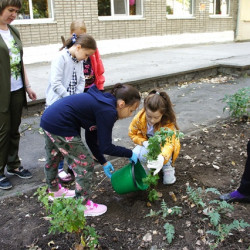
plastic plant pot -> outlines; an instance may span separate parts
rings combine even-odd
[[[111,179],[111,183],[113,188],[116,193],[120,194],[124,194],[137,191],[142,191],[147,189],[148,187],[149,186],[143,183],[143,178],[147,177],[147,175],[144,169],[139,161],[136,164],[132,163],[130,163],[118,170],[113,173]]]

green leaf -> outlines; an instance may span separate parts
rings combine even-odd
[[[215,226],[217,226],[219,224],[220,220],[220,214],[219,213],[215,211],[216,212],[212,212],[208,213],[208,215],[210,218],[210,223]]]
[[[168,223],[167,222],[164,226],[166,237],[169,244],[171,244],[173,239],[174,239],[174,237],[175,231],[174,226]]]

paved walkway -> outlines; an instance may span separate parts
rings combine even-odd
[[[168,47],[158,48],[128,52],[123,52],[122,47],[120,54],[103,55],[102,57],[105,69],[105,75],[106,79],[105,86],[109,86],[119,82],[124,83],[129,83],[138,80],[146,79],[173,74],[177,74],[182,72],[191,70],[195,71],[199,69],[205,68],[217,65],[232,65],[241,66],[250,65],[250,42],[246,42],[244,43],[232,43],[218,44],[200,45],[184,47]],[[38,99],[44,99],[50,72],[50,62],[41,62],[43,63],[27,64],[26,67],[29,79],[33,89],[35,90],[38,96]]]
[[[224,64],[242,66],[250,65],[250,42],[246,43],[233,43],[209,45],[201,45],[192,47],[172,48],[165,48],[141,51],[122,54],[111,55],[103,57],[106,73],[107,85],[111,85],[117,82],[131,82],[131,81],[175,73],[180,73],[187,70],[196,70],[205,67],[213,66],[216,64]],[[211,81],[204,79],[191,84],[179,86],[165,86],[164,88],[168,93],[173,103],[180,129],[186,134],[192,131],[203,128],[209,124],[219,119],[227,117],[229,113],[223,113],[224,102],[221,101],[226,94],[233,94],[239,89],[245,87],[250,86],[250,77],[235,79],[228,77],[217,77]],[[40,116],[34,116],[23,119],[21,128],[22,134],[20,145],[20,155],[23,166],[31,170],[33,174],[33,178],[28,180],[22,180],[12,175],[10,179],[13,185],[13,189],[6,191],[0,190],[0,199],[9,196],[15,195],[36,188],[43,183],[44,176],[43,169],[45,159],[44,140],[43,136],[39,132],[39,128]],[[49,71],[49,63],[27,65],[27,69],[31,84],[38,95],[39,100],[43,98],[47,82]],[[132,148],[133,146],[127,134],[127,129],[132,118],[117,121],[114,128],[113,133],[114,144]]]

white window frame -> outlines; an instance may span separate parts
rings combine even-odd
[[[47,0],[50,2],[51,10],[51,17],[49,18],[42,18],[34,19],[33,14],[33,7],[32,0],[28,0],[29,2],[29,8],[30,18],[28,19],[17,19],[13,21],[14,26],[15,24],[28,24],[45,23],[51,23],[55,22],[54,19],[54,9],[53,0]]]
[[[192,10],[191,12],[193,13],[189,14],[170,14],[166,13],[166,17],[169,19],[192,19],[196,18],[194,16],[195,0],[191,0],[192,4]],[[166,1],[166,8],[167,6],[167,0]],[[175,1],[177,0],[173,0]]]
[[[107,20],[134,20],[143,19],[143,1],[145,0],[141,0],[141,15],[129,15],[129,0],[124,0],[125,8],[126,8],[125,12],[127,13],[123,14],[115,14],[114,7],[114,1],[116,0],[110,0],[111,2],[111,16],[98,16],[98,18],[100,21]]]
[[[229,0],[228,3],[229,4],[228,9],[228,13],[224,15],[220,14],[216,14],[216,1],[222,1],[220,0],[210,0],[209,3],[210,4],[210,2],[213,2],[213,13],[210,13],[209,16],[213,18],[225,18],[230,17],[231,1]],[[210,10],[210,5],[209,7]]]

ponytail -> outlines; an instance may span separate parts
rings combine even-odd
[[[120,99],[124,101],[126,105],[131,106],[135,103],[140,101],[141,99],[139,91],[134,87],[130,85],[125,84],[117,83],[110,91],[111,94],[116,97],[117,101],[118,100]]]
[[[97,49],[97,45],[95,39],[91,36],[87,34],[82,34],[78,36],[74,33],[73,33],[71,38],[70,38],[65,41],[64,37],[61,37],[63,43],[63,47],[59,50],[61,50],[66,47],[67,48],[69,48],[73,46],[73,45],[77,45],[80,44],[82,48],[90,49],[95,50]]]

